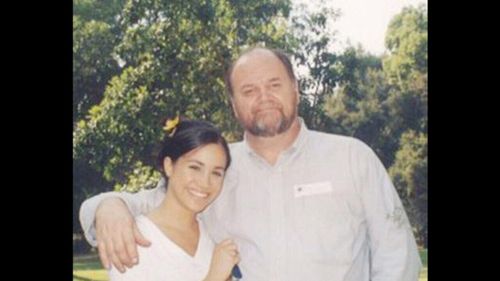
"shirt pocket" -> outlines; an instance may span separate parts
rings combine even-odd
[[[345,186],[348,182],[332,182],[332,191],[327,193],[315,194],[294,198],[294,232],[298,241],[299,252],[303,253],[303,258],[311,262],[343,264],[349,264],[352,259],[352,247],[356,233],[355,225],[361,214],[360,206],[356,195],[351,191],[345,190]]]

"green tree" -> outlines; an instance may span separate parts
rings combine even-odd
[[[403,131],[409,128],[419,132],[427,132],[427,46],[428,42],[427,27],[427,12],[424,4],[417,7],[407,7],[390,22],[386,37],[386,46],[390,53],[383,61],[384,69],[390,83],[394,88],[388,101],[392,110],[391,114],[393,122],[392,126],[393,134],[397,135],[401,135]]]
[[[319,3],[320,7],[315,11],[310,11],[306,5],[302,4],[296,7],[296,11],[291,20],[289,37],[287,41],[289,46],[289,51],[292,55],[300,88],[300,97],[299,114],[312,129],[323,130],[325,126],[325,113],[323,109],[323,105],[326,99],[333,94],[335,86],[339,80],[340,76],[339,70],[340,66],[340,62],[336,53],[332,51],[335,40],[335,33],[328,28],[332,26],[339,16],[339,11],[325,6],[324,3]]]
[[[391,145],[394,141],[397,147],[398,140],[393,141],[391,137],[387,135],[386,127],[388,118],[386,101],[388,96],[389,86],[386,81],[385,73],[384,75],[380,58],[368,54],[361,48],[350,47],[343,52],[339,58],[341,67],[339,81],[334,94],[328,97],[324,105],[324,109],[327,117],[325,121],[326,129],[331,132],[355,137],[361,139],[374,149],[374,150],[386,166],[390,164],[396,148],[391,149]]]
[[[394,138],[399,140],[399,145],[395,161],[390,168],[390,172],[404,202],[407,208],[411,222],[416,228],[416,235],[426,247],[427,235],[427,102],[428,91],[427,86],[427,13],[424,4],[417,7],[407,7],[390,22],[386,37],[386,46],[391,53],[383,60],[384,70],[391,88],[387,101],[389,121],[387,125],[387,130]]]
[[[114,50],[115,56],[122,66],[120,73],[108,81],[102,101],[89,110],[86,118],[79,121],[74,131],[74,158],[87,159],[92,167],[103,173],[105,179],[117,183],[116,187],[129,189],[135,170],[148,169],[153,177],[153,159],[162,135],[161,124],[164,118],[180,113],[184,116],[209,120],[220,126],[231,141],[240,137],[241,133],[233,119],[231,109],[224,92],[223,71],[240,48],[265,39],[266,45],[279,46],[284,45],[285,28],[283,18],[288,13],[289,1],[227,1],[223,0],[203,1],[170,1],[147,0],[141,1],[127,1],[118,16],[122,35]]]
[[[428,168],[427,147],[427,136],[423,133],[417,133],[413,130],[409,130],[401,136],[401,146],[396,155],[396,160],[389,170],[389,172],[399,193],[406,196],[402,196],[405,207],[408,212],[409,217],[416,229],[417,237],[427,248],[427,192],[428,188],[427,173]]]
[[[348,48],[338,58],[340,63],[338,83],[333,95],[327,96],[324,108],[327,116],[325,130],[333,132],[353,136],[364,141],[373,148],[384,164],[389,169],[400,196],[406,207],[416,235],[422,243],[426,243],[427,232],[427,149],[427,22],[426,9],[424,5],[417,7],[407,7],[394,17],[389,26],[386,34],[386,46],[389,52],[380,58],[365,54],[361,48]]]
[[[414,73],[427,73],[428,35],[427,30],[428,26],[426,5],[421,5],[417,7],[410,6],[404,8],[402,12],[394,17],[390,22],[386,35],[385,42],[386,48],[390,51],[390,56],[385,59],[384,64],[384,68],[392,84],[396,84],[402,89],[408,88],[408,82],[412,80]]]
[[[92,20],[106,23],[113,26],[117,23],[117,17],[120,13],[124,5],[127,0],[73,0],[73,15],[80,17],[83,22],[92,21]]]
[[[114,56],[114,49],[120,36],[120,31],[117,18],[124,4],[124,0],[112,0],[73,0],[73,122],[75,127],[79,119],[83,119],[91,107],[99,103],[102,99],[104,90],[110,78],[119,73],[120,67]],[[103,178],[102,174],[89,164],[88,159],[81,158],[73,160],[73,233],[80,233],[80,225],[78,221],[78,212],[81,202],[89,196],[98,192],[110,190],[111,184]],[[83,237],[77,235],[74,244],[74,251],[79,252],[88,249],[88,244],[83,241]]]
[[[124,4],[125,0],[107,0],[103,1],[89,0],[73,0],[73,7],[73,107],[73,119],[75,123],[85,116],[90,107],[100,102],[102,98],[105,87],[109,79],[118,73],[120,69],[118,62],[114,57],[114,49],[120,37],[120,31],[117,18]]]

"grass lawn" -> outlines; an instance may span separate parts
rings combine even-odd
[[[101,265],[99,259],[95,254],[90,256],[82,256],[73,258],[73,281],[108,281],[108,277],[106,272]],[[428,281],[427,272],[427,251],[425,248],[424,250],[420,250],[420,254],[423,265],[423,269],[420,275],[419,281]]]
[[[428,274],[427,255],[427,249],[421,249],[419,252],[423,266],[422,270],[420,273],[419,281],[427,281],[428,279]]]
[[[73,257],[73,281],[108,281],[108,276],[106,270],[104,270],[99,260],[97,255],[93,255],[89,256],[85,256]]]

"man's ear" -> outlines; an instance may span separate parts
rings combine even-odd
[[[298,106],[300,102],[300,95],[298,82],[299,81],[295,80],[294,85],[294,89],[296,96],[296,102],[297,100],[296,105]]]
[[[237,120],[238,118],[239,120],[238,112],[237,114],[235,103],[233,96],[230,97],[230,101],[232,109],[232,110]]]
[[[170,178],[173,173],[173,162],[170,157],[165,157],[163,161],[163,167],[165,174]]]

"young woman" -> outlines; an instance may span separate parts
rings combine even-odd
[[[197,214],[204,210],[220,193],[225,173],[231,161],[228,147],[225,140],[214,126],[204,121],[182,121],[177,124],[178,120],[168,128],[169,133],[165,138],[158,160],[160,171],[167,181],[167,189],[165,198],[160,206],[143,216],[136,217],[139,230],[152,242],[150,247],[139,247],[139,264],[121,273],[114,267],[109,270],[110,281],[170,281],[224,281],[229,279],[233,266],[239,262],[239,256],[236,245],[229,238],[215,245],[208,235],[202,222],[197,219]]]

